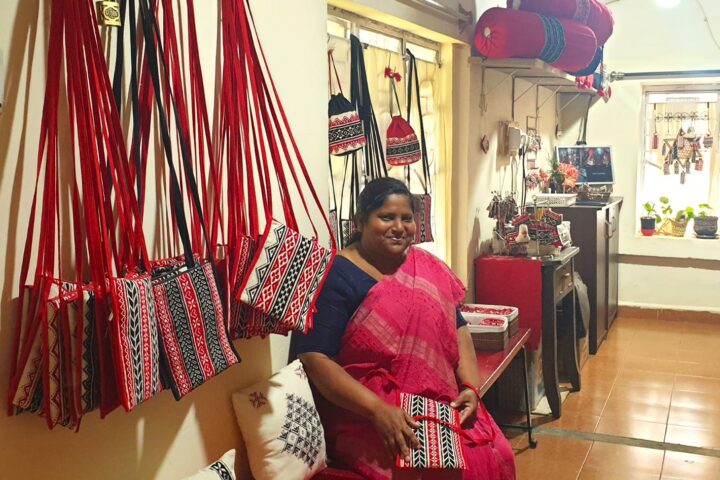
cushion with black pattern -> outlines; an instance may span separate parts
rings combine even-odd
[[[234,469],[235,455],[236,453],[234,449],[227,452],[218,460],[194,474],[194,475],[187,477],[183,480],[236,480]]]
[[[258,383],[233,394],[232,399],[235,412],[248,453],[250,468],[255,479],[260,480],[280,479],[287,480],[300,480],[309,478],[326,467],[326,448],[323,429],[306,374],[300,361],[296,360],[279,371],[267,380]]]

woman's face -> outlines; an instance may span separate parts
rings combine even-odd
[[[388,196],[382,206],[370,214],[367,220],[360,228],[362,246],[369,251],[377,253],[393,255],[402,255],[411,244],[414,238],[416,229],[410,198],[405,195],[393,194]]]

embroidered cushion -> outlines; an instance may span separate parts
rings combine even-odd
[[[225,453],[221,458],[210,465],[202,469],[195,474],[184,479],[185,480],[235,480],[236,478],[234,470],[235,454],[235,450],[234,449]]]
[[[237,419],[247,448],[251,471],[256,480],[271,480],[275,479],[292,480],[308,479],[326,467],[326,448],[323,429],[314,402],[306,374],[300,361],[296,360],[279,371],[269,379],[258,383],[233,394],[232,400]]]

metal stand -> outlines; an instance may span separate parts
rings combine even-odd
[[[528,435],[529,447],[534,450],[537,446],[537,440],[533,439],[532,432],[533,428],[531,414],[530,400],[527,368],[527,360],[526,347],[523,345],[521,349],[523,365],[523,371],[524,393],[525,399],[526,421],[526,425],[508,424],[502,424],[501,427],[519,429],[527,432]]]

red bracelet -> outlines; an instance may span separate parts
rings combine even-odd
[[[462,386],[474,392],[478,398],[479,401],[482,397],[477,387],[468,382],[462,382],[461,385]]]

